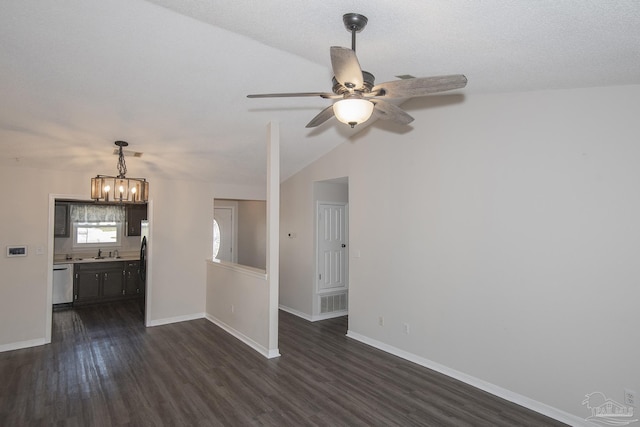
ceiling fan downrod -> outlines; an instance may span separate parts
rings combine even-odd
[[[360,32],[366,27],[368,20],[365,16],[355,13],[348,13],[343,15],[343,22],[347,31],[351,32],[352,38],[352,49],[355,53],[356,49],[356,33]]]

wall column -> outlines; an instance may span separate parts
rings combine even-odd
[[[280,136],[278,122],[270,122],[268,126],[267,157],[267,246],[266,262],[267,282],[269,289],[269,358],[280,356],[278,348],[278,314],[279,292],[279,225],[280,217],[279,213],[280,197],[280,160],[279,156]]]

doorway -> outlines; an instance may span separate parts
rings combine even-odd
[[[317,216],[318,254],[317,262],[318,278],[318,282],[317,287],[319,292],[333,290],[339,288],[346,288],[347,282],[347,254],[346,217],[347,205],[344,203],[319,203]]]
[[[348,203],[348,178],[314,182],[315,218],[315,273],[313,299],[313,320],[321,320],[348,314],[349,261],[349,247],[348,220],[349,216]]]
[[[81,259],[75,256],[67,255],[64,261],[59,260],[54,264],[55,252],[55,237],[66,237],[60,234],[67,234],[67,238],[70,242],[64,243],[72,246],[75,239],[70,217],[61,222],[68,227],[68,232],[62,233],[60,229],[61,223],[59,216],[56,224],[56,210],[60,213],[60,209],[56,208],[56,201],[74,204],[93,203],[84,196],[49,194],[49,203],[48,249],[50,256],[48,261],[49,267],[46,312],[46,319],[45,342],[50,344],[53,324],[53,304],[54,300],[53,283],[53,275],[54,265],[63,261],[67,265],[71,265]],[[125,247],[119,246],[113,255],[114,261],[118,263],[117,258],[122,259],[123,269],[118,268],[119,280],[114,281],[119,296],[121,292],[133,289],[133,284],[138,282],[138,269],[134,263],[128,263],[122,252]],[[147,274],[143,285],[135,288],[143,293],[139,303],[144,305],[140,307],[144,324],[149,324],[149,307],[146,305],[151,292],[152,282],[151,276]],[[137,254],[140,250],[140,239],[139,235],[131,237],[123,234],[122,244],[128,243],[130,251]],[[102,284],[98,283],[98,289],[110,289],[111,282],[103,282],[108,278],[115,277],[115,266],[113,274],[106,274]],[[148,224],[151,224],[153,212],[153,201],[147,202]],[[148,246],[146,254],[147,270],[150,270],[151,258],[151,246]],[[94,256],[103,245],[99,244],[97,250],[89,249]],[[147,227],[146,231],[148,238],[151,239],[151,228]],[[92,262],[81,263],[88,267]],[[125,284],[130,285],[127,289],[122,289]],[[110,265],[108,258],[104,266]],[[74,293],[74,300],[79,299]],[[107,248],[104,253],[109,253]],[[91,275],[96,276],[95,272]],[[103,259],[108,257],[104,255]]]

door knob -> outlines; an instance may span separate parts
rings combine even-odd
[[[346,247],[346,244],[342,244],[341,247],[344,248]]]

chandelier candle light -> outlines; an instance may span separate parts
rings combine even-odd
[[[97,175],[95,178],[91,178],[91,198],[97,201],[106,201],[140,203],[148,202],[149,184],[144,178],[126,178],[127,170],[123,151],[123,147],[127,147],[128,143],[124,141],[115,141],[115,145],[119,147],[118,156],[118,176]]]

